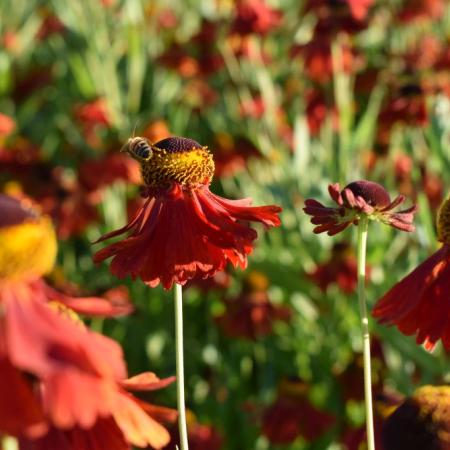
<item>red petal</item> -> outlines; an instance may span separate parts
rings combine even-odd
[[[130,378],[121,381],[120,384],[126,389],[130,391],[148,391],[157,390],[165,387],[174,382],[176,378],[174,376],[163,379],[158,378],[155,373],[149,372],[145,372]]]
[[[372,311],[372,315],[378,318],[381,323],[394,324],[413,312],[420,304],[425,290],[440,276],[442,272],[449,264],[448,256],[449,248],[445,244],[441,249],[436,252],[421,264],[407,276],[398,283],[379,300]]]

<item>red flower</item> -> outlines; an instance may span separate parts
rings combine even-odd
[[[201,290],[205,294],[211,291],[218,290],[225,290],[229,288],[231,284],[232,278],[228,272],[224,271],[219,271],[211,277],[206,279],[195,279],[189,282],[188,286],[196,287]]]
[[[329,186],[328,190],[333,200],[338,204],[338,208],[326,207],[314,199],[305,200],[305,213],[312,216],[311,223],[315,224],[314,233],[318,234],[324,232],[331,236],[342,231],[352,224],[357,224],[361,216],[366,216],[370,219],[379,221],[404,231],[413,231],[414,227],[412,223],[414,214],[417,209],[415,205],[406,210],[395,213],[391,211],[406,199],[401,195],[391,201],[388,193],[382,186],[376,183],[364,180],[349,183],[341,192],[338,183]]]
[[[343,292],[348,293],[352,293],[356,289],[357,283],[357,263],[356,258],[349,244],[345,242],[335,244],[332,250],[331,258],[328,261],[318,265],[314,270],[306,275],[317,284],[321,290],[325,292],[330,284],[336,283]]]
[[[413,84],[409,84],[401,87],[382,110],[379,115],[379,121],[382,125],[381,130],[385,132],[390,130],[394,124],[399,123],[408,125],[421,127],[427,124],[428,118],[423,90],[420,86]]]
[[[282,15],[280,11],[273,9],[266,4],[264,0],[238,0],[237,3],[236,17],[232,27],[232,32],[242,35],[254,34],[265,35],[272,30],[280,25],[282,17]]]
[[[100,158],[88,160],[81,164],[79,168],[79,177],[81,184],[85,187],[88,192],[99,190],[118,181],[122,181],[131,183],[135,183],[139,182],[139,165],[134,161],[121,154],[113,153],[109,153]]]
[[[440,19],[444,15],[446,0],[407,0],[404,5],[398,16],[401,22],[426,21],[431,21]]]
[[[268,281],[264,274],[254,271],[247,276],[244,283],[243,292],[235,298],[226,300],[225,302],[226,312],[217,318],[217,322],[227,336],[251,339],[255,339],[272,333],[273,322],[278,320],[283,321],[288,321],[291,315],[291,311],[288,307],[275,305],[270,301],[267,293]]]
[[[355,353],[351,361],[343,371],[334,373],[335,378],[339,385],[341,390],[343,399],[346,401],[352,400],[357,402],[364,401],[364,385],[362,384],[364,367],[363,354],[359,353]],[[383,385],[387,369],[383,349],[380,340],[375,337],[370,341],[372,366],[372,391],[376,397],[383,393]]]
[[[306,95],[306,113],[310,134],[314,136],[318,135],[326,119],[330,116],[332,120],[332,125],[334,130],[338,130],[339,126],[339,117],[336,108],[328,104],[327,103],[325,96],[321,91],[315,89],[309,91]]]
[[[53,268],[56,251],[55,234],[48,217],[42,216],[26,202],[0,195],[0,302],[2,313],[0,320],[0,385],[9,388],[10,392],[3,392],[2,399],[13,398],[0,409],[0,431],[23,435],[31,439],[40,438],[50,425],[65,431],[89,430],[101,420],[111,418],[127,442],[143,447],[149,445],[160,448],[168,442],[169,434],[158,420],[174,416],[172,411],[143,403],[126,391],[132,390],[149,390],[158,389],[171,383],[173,379],[159,380],[154,374],[148,373],[126,380],[127,373],[120,346],[110,339],[87,329],[70,307],[88,313],[113,315],[130,311],[121,304],[118,308],[102,299],[92,298],[75,299],[61,294],[48,286],[41,278]]]
[[[374,0],[340,0],[336,1],[324,0],[309,0],[306,4],[305,11],[313,11],[321,18],[330,16],[334,22],[338,22],[344,20],[348,22],[355,21],[363,21],[368,14],[370,8],[374,2]]]
[[[374,0],[348,0],[348,5],[352,14],[355,19],[362,20],[367,16],[368,12],[368,11],[374,2]]]
[[[333,78],[333,63],[331,49],[331,40],[326,36],[319,34],[319,38],[314,38],[306,44],[298,45],[293,46],[290,51],[291,57],[301,56],[304,61],[304,70],[310,79],[319,83],[327,83]],[[341,70],[347,73],[354,71],[357,60],[357,56],[355,52],[348,43],[344,43],[341,47],[342,57]]]
[[[90,331],[72,318],[74,313],[66,308],[59,313],[53,309],[57,306],[48,305],[39,290],[29,291],[30,286],[21,284],[12,286],[2,286],[2,303],[5,313],[0,328],[3,339],[1,343],[6,349],[6,358],[17,369],[33,374],[39,380],[42,408],[49,423],[60,430],[70,430],[69,434],[78,430],[91,430],[101,419],[111,417],[113,421],[113,428],[118,428],[126,441],[141,447],[151,445],[158,449],[167,443],[169,436],[164,427],[158,423],[162,416],[173,419],[175,412],[143,403],[125,390],[154,390],[171,383],[173,379],[159,380],[152,374],[145,374],[123,381],[126,376],[126,369],[120,348],[114,341]],[[8,422],[4,423],[4,417],[0,414],[0,428],[9,431]],[[2,384],[6,381],[2,373]]]
[[[450,272],[450,203],[447,199],[441,207],[438,218],[438,235],[439,241],[443,242],[443,246],[392,288],[377,302],[372,313],[382,323],[396,326],[405,335],[416,335],[417,344],[425,343],[425,347],[429,350],[433,349],[437,341],[441,339],[445,348],[450,351],[450,324],[449,320],[450,302],[450,293],[448,279]]]
[[[364,425],[357,428],[347,428],[343,434],[340,442],[345,450],[361,450],[367,442],[367,437],[366,426]],[[375,446],[377,450],[384,450],[382,443],[382,437],[381,433],[382,427],[382,422],[378,416],[375,416],[374,421],[374,430]]]
[[[151,122],[147,125],[142,133],[143,136],[151,142],[157,142],[163,139],[170,137],[171,134],[169,130],[168,125],[164,120],[156,120]]]
[[[16,124],[14,120],[10,117],[2,113],[0,113],[0,138],[5,138],[9,136],[14,130],[16,128]]]
[[[277,400],[264,412],[262,432],[272,444],[286,444],[294,442],[297,437],[301,436],[308,441],[312,441],[318,438],[330,429],[335,424],[335,418],[329,414],[319,410],[310,403],[306,396],[306,392],[307,386],[299,381],[291,381],[285,380],[280,387],[280,393]]]
[[[209,186],[214,170],[214,162],[207,148],[190,139],[173,137],[151,145],[143,138],[131,138],[124,149],[141,163],[143,177],[146,184],[143,194],[147,199],[135,218],[125,227],[102,236],[100,241],[131,231],[130,236],[97,252],[93,260],[98,263],[112,256],[111,272],[120,278],[130,274],[134,279],[138,277],[151,286],[156,286],[161,282],[167,290],[174,283],[184,284],[194,277],[206,278],[225,268],[227,262],[245,269],[248,255],[258,234],[244,222],[257,221],[268,227],[280,225],[278,214],[282,209],[276,206],[251,207],[249,199],[231,201],[210,193]]]
[[[234,137],[226,133],[221,133],[215,136],[215,142],[216,142],[214,154],[215,168],[215,173],[217,177],[227,177],[232,176],[246,168],[248,160],[253,157],[258,158],[263,157],[259,151],[251,141],[244,137]]]
[[[65,29],[63,22],[52,12],[48,9],[44,7],[39,11],[42,18],[42,22],[39,30],[36,35],[37,39],[43,41],[53,34],[62,34]]]
[[[74,111],[75,119],[79,122],[83,132],[84,137],[89,144],[94,147],[98,145],[98,141],[96,135],[96,130],[103,128],[109,128],[112,124],[106,101],[102,97],[89,102],[75,106]]]

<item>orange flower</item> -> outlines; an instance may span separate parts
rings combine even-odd
[[[53,268],[56,252],[55,234],[48,217],[40,215],[25,202],[0,194],[0,367],[0,386],[8,386],[9,392],[3,392],[2,399],[14,396],[11,402],[3,403],[0,409],[0,431],[35,439],[41,437],[51,426],[74,434],[78,430],[90,430],[104,419],[110,419],[123,436],[124,441],[142,447],[149,445],[159,449],[169,441],[169,434],[159,422],[160,418],[172,418],[174,412],[143,403],[126,391],[133,390],[154,390],[171,383],[174,379],[159,380],[154,374],[148,373],[126,380],[127,372],[120,346],[110,339],[87,329],[71,307],[89,313],[115,315],[130,311],[121,304],[116,307],[105,300],[92,297],[76,299],[60,294],[40,278]],[[32,375],[25,378],[24,373]]]
[[[450,286],[448,282],[450,271],[450,199],[447,199],[441,206],[438,216],[438,240],[443,243],[443,246],[393,287],[378,301],[373,310],[372,314],[382,323],[396,326],[405,335],[416,335],[416,340],[418,344],[424,343],[427,350],[432,350],[439,338],[447,350],[450,350],[450,323],[449,319],[450,303]]]
[[[192,139],[171,137],[152,145],[143,138],[131,138],[123,149],[141,163],[143,179],[146,185],[142,195],[147,199],[133,220],[123,228],[106,234],[100,238],[99,242],[130,231],[130,236],[97,252],[93,257],[96,264],[113,256],[111,272],[121,278],[131,274],[133,279],[138,277],[153,288],[161,282],[167,290],[175,283],[183,284],[195,277],[207,278],[224,269],[227,263],[246,268],[247,256],[252,250],[257,233],[245,223],[254,220],[262,223],[267,227],[280,225],[278,214],[282,209],[276,206],[251,207],[249,199],[231,201],[213,194],[209,189],[214,170],[214,163],[210,152]]]
[[[5,138],[9,136],[15,129],[16,128],[16,124],[14,120],[10,117],[2,113],[0,113],[0,138]]]

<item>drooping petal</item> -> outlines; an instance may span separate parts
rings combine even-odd
[[[175,381],[175,377],[170,377],[163,379],[161,379],[152,372],[145,372],[127,379],[126,380],[122,380],[120,384],[126,389],[130,391],[148,391],[157,390],[163,388],[167,386]]]
[[[100,297],[71,297],[61,293],[49,286],[42,280],[37,280],[34,285],[41,284],[40,288],[44,291],[49,301],[56,301],[64,305],[77,313],[90,316],[113,317],[130,314],[133,310],[133,306],[128,300],[125,295],[123,299],[111,301]]]
[[[447,265],[445,261],[449,251],[449,247],[445,245],[421,264],[413,271],[398,283],[379,300],[372,311],[372,315],[377,318],[382,323],[392,324],[406,316],[418,306],[423,296],[425,290],[442,272]]]
[[[140,447],[145,447],[149,445],[156,449],[160,449],[169,442],[170,436],[167,430],[155,420],[147,414],[140,408],[138,403],[130,396],[124,393],[116,395],[116,405],[113,412],[113,416],[117,424],[128,442]]]
[[[130,226],[131,235],[123,240],[106,247],[95,254],[93,260],[98,263],[112,256],[111,272],[120,278],[130,275],[134,278],[138,277],[151,286],[155,286],[161,282],[167,290],[175,283],[183,284],[194,277],[207,278],[224,269],[227,263],[245,268],[247,263],[247,256],[252,250],[257,234],[246,222],[253,221],[261,222],[266,226],[278,226],[280,222],[278,216],[281,209],[275,206],[261,207],[250,207],[248,199],[229,201],[211,193],[206,185],[190,190],[183,189],[178,183],[173,183],[170,189],[156,192],[154,201],[147,203],[139,216],[143,218],[139,228]]]

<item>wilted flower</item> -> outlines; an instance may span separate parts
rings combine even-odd
[[[225,300],[225,305],[226,311],[216,319],[218,324],[227,336],[251,339],[255,339],[272,333],[273,325],[274,321],[289,321],[291,314],[291,310],[285,306],[275,305],[271,302],[267,292],[269,285],[269,281],[265,275],[256,271],[252,271],[245,277],[242,293],[235,298]]]
[[[263,223],[267,227],[280,225],[278,214],[282,209],[276,206],[250,207],[250,199],[229,201],[210,192],[209,187],[214,171],[214,163],[209,150],[190,138],[171,137],[152,145],[142,138],[131,138],[124,148],[132,157],[141,162],[143,178],[146,186],[142,193],[147,199],[135,218],[125,227],[102,236],[97,242],[131,231],[130,236],[97,252],[93,260],[98,263],[112,256],[111,272],[120,278],[128,275],[141,278],[147,285],[156,286],[161,282],[167,290],[174,283],[184,284],[194,277],[206,278],[225,268],[227,262],[245,268],[257,234],[246,222],[255,221]]]
[[[321,411],[311,404],[307,397],[308,386],[300,380],[296,379],[284,379],[280,385],[278,398],[264,413],[262,429],[263,434],[272,444],[285,444],[292,443],[297,437],[301,436],[308,441],[312,441],[318,438],[330,429],[335,424],[335,418],[326,412]]]
[[[400,195],[391,201],[388,192],[380,185],[371,181],[361,180],[350,183],[341,191],[338,183],[328,186],[329,194],[337,204],[338,208],[328,207],[313,199],[305,200],[305,213],[312,216],[311,223],[317,225],[314,229],[314,233],[318,234],[324,232],[331,236],[337,234],[353,224],[357,224],[360,218],[364,216],[371,220],[379,221],[403,231],[414,231],[413,218],[417,208],[415,205],[406,210],[395,212],[390,212],[402,203],[406,198]]]
[[[371,313],[382,323],[396,326],[404,335],[416,335],[416,341],[420,344],[424,343],[427,349],[433,349],[437,341],[441,339],[445,348],[450,351],[450,324],[448,319],[450,310],[450,285],[448,281],[450,273],[450,199],[447,199],[441,206],[438,216],[438,240],[443,243],[442,247],[427,259],[386,293],[377,303]]]
[[[424,386],[416,390],[414,394],[403,403],[385,422],[382,433],[384,450],[397,450],[401,449],[416,450],[447,450],[450,446],[450,386]]]

